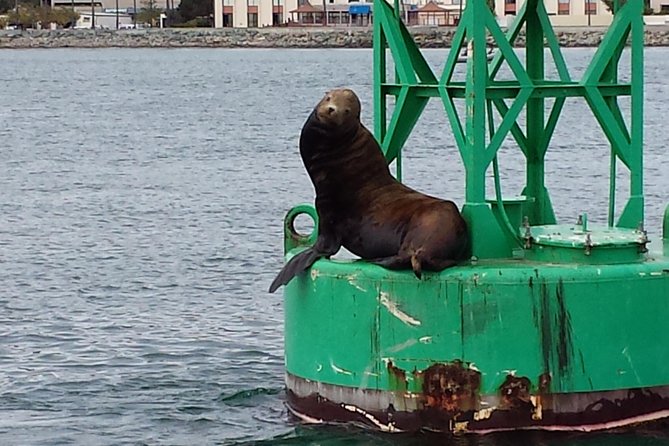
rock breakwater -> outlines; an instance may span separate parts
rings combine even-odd
[[[190,47],[233,48],[372,48],[372,28],[294,28],[224,29],[194,29],[93,30],[48,30],[0,31],[0,48],[102,48],[113,47],[136,48],[167,48]],[[599,45],[606,28],[557,28],[556,32],[560,44],[565,47],[591,47]],[[455,28],[430,28],[416,27],[409,30],[421,48],[439,48],[450,47]],[[646,27],[645,38],[646,46],[669,46],[669,26]],[[517,40],[516,46],[524,46],[524,33]]]

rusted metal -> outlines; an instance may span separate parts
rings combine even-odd
[[[388,361],[388,368],[390,380],[390,386],[392,390],[405,392],[407,389],[407,382],[406,373],[404,370],[394,366],[392,361]]]
[[[551,381],[551,377],[550,373],[546,372],[545,372],[539,376],[538,382],[538,386],[539,394],[541,395],[546,394],[550,392]]]
[[[451,417],[455,417],[464,412],[477,410],[479,406],[479,393],[481,381],[480,372],[464,367],[461,361],[457,360],[450,363],[436,363],[423,371],[423,391],[426,409],[433,408],[447,412]]]
[[[529,378],[508,375],[500,387],[498,395],[476,395],[474,400],[465,388],[474,390],[479,377],[477,372],[459,367],[453,364],[435,364],[434,369],[416,373],[429,377],[423,386],[434,395],[391,392],[368,389],[347,389],[337,386],[312,382],[287,374],[287,404],[289,412],[305,423],[350,423],[375,430],[390,432],[416,432],[428,430],[452,434],[468,433],[481,434],[510,430],[583,431],[594,431],[631,426],[663,419],[669,415],[669,386],[614,391],[565,394],[552,394],[548,400],[540,392],[549,386],[550,377],[546,374],[539,376],[538,395],[532,395]],[[474,402],[485,409],[472,410]],[[444,397],[446,395],[462,395],[457,398]],[[422,400],[423,404],[414,405],[417,400]]]
[[[500,387],[500,403],[498,407],[501,410],[511,410],[521,412],[527,412],[529,415],[535,408],[531,400],[531,381],[526,377],[516,377],[512,375],[508,375]]]

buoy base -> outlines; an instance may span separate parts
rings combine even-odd
[[[347,424],[390,433],[430,431],[454,434],[485,434],[507,431],[539,430],[558,432],[590,432],[623,428],[669,418],[669,386],[586,393],[556,394],[532,397],[526,404],[511,408],[499,408],[500,402],[497,396],[481,396],[481,408],[450,415],[448,411],[422,407],[423,395],[351,388],[311,381],[286,373],[287,405],[290,412],[302,422],[316,424]],[[406,402],[415,405],[415,410],[395,410],[396,406],[406,406]]]

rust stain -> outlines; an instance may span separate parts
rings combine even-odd
[[[562,375],[568,375],[571,368],[571,358],[573,355],[573,345],[571,336],[572,330],[569,312],[567,311],[564,294],[564,288],[562,279],[560,279],[556,289],[556,299],[558,307],[557,315],[558,329],[558,344],[557,348],[558,366]]]
[[[406,372],[403,370],[395,366],[392,361],[388,361],[387,370],[388,368],[391,390],[398,391],[407,392],[407,385]]]
[[[546,394],[550,393],[551,380],[551,376],[549,372],[545,372],[539,376],[539,381],[538,390],[540,394]]]
[[[564,280],[560,279],[555,285],[544,282],[540,283],[538,298],[538,319],[538,327],[540,337],[544,371],[552,373],[554,382],[553,389],[558,391],[567,387],[570,381],[574,364],[574,353],[571,320],[565,294]]]
[[[380,311],[378,307],[374,317],[372,329],[370,333],[370,349],[372,353],[372,357],[379,357],[381,349],[380,342],[379,330],[380,324]],[[374,377],[375,385],[378,386],[381,372],[380,364],[376,361],[373,362],[373,367],[370,375]]]
[[[544,370],[550,370],[551,364],[550,360],[553,342],[552,335],[550,315],[551,315],[550,308],[550,297],[547,285],[545,282],[540,284],[540,303],[541,307],[540,314],[540,331],[542,347],[542,354]]]
[[[450,363],[440,363],[434,364],[423,371],[423,391],[425,399],[425,407],[438,409],[446,412],[454,417],[463,412],[477,410],[480,402],[480,389],[481,379],[480,372],[464,367],[462,361],[457,360]]]
[[[552,407],[552,396],[550,393],[551,382],[552,378],[549,372],[543,372],[538,379],[538,392],[534,399],[535,408],[531,418],[536,421],[543,419],[543,413],[544,407]]]
[[[507,375],[506,379],[499,388],[500,396],[500,400],[499,409],[503,410],[526,411],[530,412],[534,409],[534,405],[531,400],[531,381],[526,377],[518,377],[511,375]]]

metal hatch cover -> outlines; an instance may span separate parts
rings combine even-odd
[[[531,260],[560,263],[582,262],[593,263],[612,264],[643,261],[646,257],[648,238],[643,228],[634,229],[604,226],[596,226],[589,228],[582,223],[572,224],[533,226],[526,226],[521,229],[521,234],[526,243],[525,258]]]

